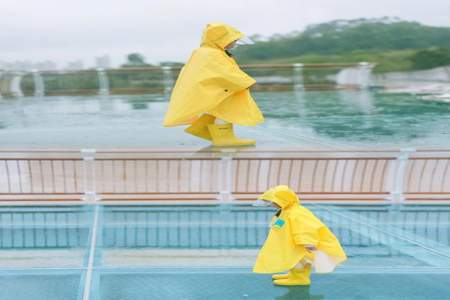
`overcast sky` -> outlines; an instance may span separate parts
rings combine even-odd
[[[310,24],[324,22],[336,19],[350,19],[366,17],[396,16],[406,20],[415,20],[429,25],[450,26],[450,0],[379,0],[375,1],[365,0],[233,0],[220,1],[206,0],[63,0],[0,0],[0,61],[28,60],[35,61],[50,59],[63,66],[66,62],[81,59],[87,67],[93,65],[95,56],[110,54],[114,66],[122,63],[129,52],[141,52],[151,64],[167,60],[185,61],[194,47],[198,45],[203,27],[210,22],[225,22],[236,27],[249,35],[258,34],[269,36],[275,33],[285,33],[296,30],[301,30]]]

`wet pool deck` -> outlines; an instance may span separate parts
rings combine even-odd
[[[91,287],[88,294],[90,300],[109,299],[162,299],[166,300],[179,299],[268,299],[372,299],[376,300],[399,299],[446,299],[450,282],[450,221],[449,206],[428,206],[404,207],[390,210],[385,207],[355,205],[351,207],[313,204],[308,206],[328,224],[339,237],[348,255],[349,259],[333,273],[324,275],[312,274],[312,287],[273,287],[270,275],[254,274],[250,271],[259,248],[256,244],[247,249],[225,248],[205,249],[193,247],[203,238],[214,240],[215,236],[210,230],[223,237],[223,233],[239,233],[236,243],[251,233],[261,237],[256,228],[264,233],[271,211],[264,212],[259,208],[247,208],[264,214],[255,219],[225,218],[239,227],[217,219],[221,214],[222,208],[202,208],[182,207],[134,206],[66,207],[3,207],[1,213],[2,247],[17,247],[0,250],[0,300],[39,300],[80,299],[90,271]],[[70,236],[81,238],[79,246],[66,249],[55,249],[50,246],[59,241],[64,244],[71,240]],[[24,239],[37,243],[36,236],[40,236],[39,245],[48,249],[18,249],[25,243]],[[154,239],[148,235],[164,237],[157,248],[150,246]],[[207,220],[197,214],[198,209],[211,218]],[[92,225],[96,225],[97,239],[93,239]],[[233,213],[243,217],[241,210],[236,207]],[[79,219],[64,214],[81,213]],[[184,241],[192,241],[184,248],[178,248]],[[157,221],[152,212],[165,217]],[[84,228],[88,232],[75,231],[78,227]],[[192,216],[178,215],[191,211]],[[98,222],[93,222],[95,214],[99,215]],[[89,257],[93,257],[93,264],[89,265]],[[11,235],[15,231],[15,238],[10,241]],[[36,218],[29,216],[33,210]],[[76,226],[71,220],[79,220]],[[248,243],[255,243],[251,238]]]

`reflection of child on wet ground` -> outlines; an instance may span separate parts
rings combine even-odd
[[[258,255],[253,271],[257,273],[276,273],[289,271],[285,274],[272,275],[274,285],[309,285],[311,269],[318,273],[328,273],[334,271],[336,266],[346,260],[346,255],[334,234],[308,209],[300,205],[298,196],[286,186],[277,186],[265,192],[257,202],[275,206],[278,210],[272,220],[268,236]]]

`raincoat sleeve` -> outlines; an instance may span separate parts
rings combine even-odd
[[[292,236],[295,244],[300,245],[311,245],[316,246],[319,242],[320,237],[319,236],[319,230],[321,226],[315,220],[311,218],[306,214],[295,214],[297,215],[290,217]]]
[[[206,72],[210,73],[202,83],[205,84],[210,84],[219,86],[223,88],[225,92],[232,93],[238,92],[246,89],[253,85],[256,81],[251,77],[240,69],[238,65],[234,62],[232,58],[228,58],[223,56],[223,54],[214,54],[208,59],[208,63],[205,67]]]

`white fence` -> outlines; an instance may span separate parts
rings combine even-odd
[[[391,201],[397,203],[415,200],[450,200],[450,150],[416,151],[412,149],[381,151],[311,151],[299,150],[216,152],[197,152],[177,150],[157,151],[151,150],[96,151],[92,149],[79,151],[0,152],[0,199],[5,201],[12,200],[84,200],[88,201],[105,200],[215,200],[228,201],[253,199],[273,185],[286,184],[299,193],[304,200],[329,201]]]

